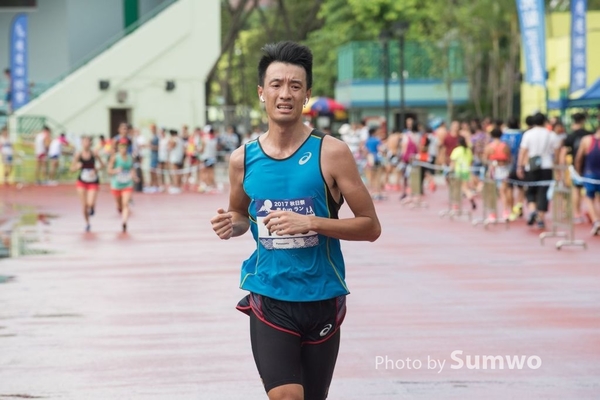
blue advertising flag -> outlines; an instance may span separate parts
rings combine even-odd
[[[28,68],[28,57],[27,52],[28,42],[28,19],[27,14],[17,14],[14,18],[12,23],[10,39],[10,60],[11,82],[11,107],[14,111],[28,103],[29,99]]]
[[[545,9],[544,0],[516,0],[521,32],[523,50],[526,63],[526,68],[525,81],[533,85],[537,85],[546,86],[546,49],[545,26]]]
[[[586,43],[587,39],[586,16],[587,8],[587,0],[571,0],[571,63],[570,86],[570,93],[585,89],[587,85],[587,58],[586,51],[587,47]]]

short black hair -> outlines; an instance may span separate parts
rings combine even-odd
[[[501,138],[502,134],[502,133],[501,129],[497,128],[493,128],[495,129],[492,129],[491,133],[490,133],[492,138],[498,139]]]
[[[532,121],[535,126],[544,126],[544,125],[546,121],[546,116],[543,114],[539,112],[532,116]]]
[[[533,115],[532,117],[531,115],[526,117],[525,122],[528,127],[532,127],[534,125],[533,120]]]
[[[514,117],[510,117],[507,122],[507,127],[510,129],[516,130],[520,128],[520,124],[518,118]]]
[[[572,115],[571,118],[574,123],[580,124],[584,123],[586,119],[586,115],[583,113],[576,113]]]
[[[264,86],[264,80],[267,69],[272,62],[280,62],[300,66],[306,71],[307,89],[312,89],[312,72],[313,56],[311,50],[307,47],[291,41],[285,41],[266,45],[261,49],[264,54],[261,58],[258,65],[258,76],[259,86]]]

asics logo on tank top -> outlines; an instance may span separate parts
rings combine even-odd
[[[323,337],[331,330],[332,326],[332,324],[327,324],[324,329],[321,330],[319,334],[322,338]]]
[[[311,152],[307,152],[301,157],[299,161],[298,160],[299,165],[303,165],[307,163],[310,159],[312,157],[312,153]]]

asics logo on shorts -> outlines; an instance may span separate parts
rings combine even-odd
[[[311,152],[307,152],[301,157],[298,163],[300,164],[298,165],[303,165],[307,163],[310,159],[312,157],[312,153]]]
[[[327,324],[324,329],[321,330],[319,334],[322,338],[323,337],[331,330],[332,326],[332,324]]]

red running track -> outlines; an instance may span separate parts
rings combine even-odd
[[[227,194],[135,195],[129,235],[121,235],[119,219],[107,188],[103,186],[90,234],[85,234],[74,187],[58,187],[0,188],[0,199],[6,210],[27,206],[57,217],[37,229],[42,239],[36,246],[52,250],[53,254],[0,260],[0,275],[15,275],[14,281],[0,285],[0,399],[13,399],[15,395],[55,399],[249,399],[266,399],[252,360],[246,317],[233,308],[244,293],[238,287],[240,262],[252,252],[253,242],[250,236],[220,242],[210,228],[209,220],[217,208],[227,206]],[[348,315],[342,329],[342,346],[329,398],[349,400],[382,399],[595,399],[600,390],[600,237],[589,238],[588,227],[578,227],[577,236],[588,241],[588,251],[577,248],[554,249],[552,239],[542,248],[536,232],[520,221],[507,228],[497,226],[487,230],[464,221],[440,219],[437,212],[444,208],[444,189],[429,197],[429,209],[412,209],[400,206],[397,196],[376,204],[384,232],[376,243],[344,243],[349,288]],[[504,370],[486,360],[487,369],[456,368],[469,357],[498,356],[504,360]],[[510,369],[504,357],[524,356],[534,368]],[[428,363],[428,359],[444,361],[443,368]]]

